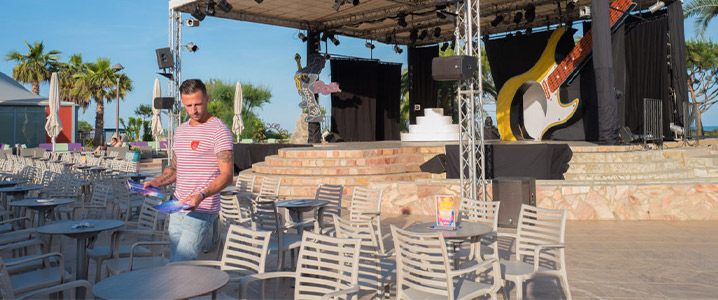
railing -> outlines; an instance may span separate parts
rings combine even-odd
[[[643,138],[644,148],[646,148],[649,141],[653,142],[654,144],[662,147],[663,143],[663,122],[662,99],[656,99],[644,98],[644,111],[643,134]]]

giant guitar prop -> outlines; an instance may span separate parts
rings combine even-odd
[[[318,79],[320,73],[323,69],[328,56],[324,56],[317,53],[311,54],[308,59],[309,63],[304,67],[301,66],[301,57],[298,53],[294,55],[298,70],[295,74],[294,79],[298,92],[302,99],[298,107],[308,109],[308,115],[305,120],[307,122],[322,122],[324,117],[315,97],[316,92],[325,95],[335,92],[341,92],[337,83],[331,83],[328,85]]]
[[[557,45],[566,28],[561,26],[552,33],[545,48],[536,64],[526,72],[511,78],[503,85],[497,97],[497,123],[502,140],[515,140],[519,138],[528,138],[540,141],[545,133],[553,127],[567,122],[574,114],[578,108],[579,98],[563,104],[559,95],[559,88],[567,80],[573,78],[591,52],[592,46],[592,36],[590,30],[586,34],[565,58],[557,64],[554,58]],[[616,0],[611,5],[610,13],[611,25],[614,29],[623,21],[634,4],[629,0]],[[523,124],[518,124],[518,118],[514,118],[516,123],[511,122],[511,106],[514,101],[521,101],[523,105]],[[522,132],[514,132],[515,128]]]

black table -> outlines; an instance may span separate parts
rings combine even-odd
[[[566,144],[541,143],[525,144],[511,144],[497,143],[495,144],[485,144],[485,152],[486,178],[489,179],[499,177],[533,177],[537,179],[564,179],[563,175],[568,169],[572,154],[570,147]],[[459,167],[459,145],[445,145],[446,157],[446,178],[459,178],[460,174]]]
[[[266,156],[274,155],[278,154],[278,150],[282,148],[309,147],[313,146],[310,144],[291,144],[269,143],[254,143],[248,144],[238,143],[233,145],[234,157],[234,172],[236,174],[243,170],[251,168],[252,164],[259,162],[263,162]]]

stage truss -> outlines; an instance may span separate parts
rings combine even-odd
[[[168,156],[171,160],[173,156],[173,146],[175,129],[181,124],[180,113],[182,109],[181,99],[179,96],[179,88],[181,81],[181,65],[182,57],[181,53],[182,41],[182,29],[183,23],[181,13],[171,9],[169,11],[169,47],[173,55],[174,65],[171,71],[172,77],[168,80],[167,97],[173,97],[175,100],[175,104],[172,109],[168,111]]]

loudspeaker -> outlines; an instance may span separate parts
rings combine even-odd
[[[471,56],[450,56],[446,57],[435,57],[432,61],[432,78],[437,81],[450,81],[465,80],[473,77],[478,68],[478,61],[477,57]]]
[[[536,205],[536,195],[535,178],[531,177],[499,177],[492,180],[492,192],[494,201],[500,201],[500,206],[498,220],[499,226],[506,227],[517,227],[519,215],[522,203],[534,206]]]
[[[328,142],[342,142],[344,141],[339,134],[333,132],[329,132],[324,138],[325,141]]]
[[[171,68],[174,67],[174,61],[173,56],[170,50],[170,48],[159,48],[161,49],[156,49],[156,54],[157,58],[158,66],[161,69]]]
[[[445,169],[447,157],[445,154],[438,154],[432,158],[421,165],[420,166],[420,171],[425,172],[433,173],[437,174],[446,172],[446,167]]]
[[[158,98],[154,98],[153,103],[154,108],[157,109],[172,109],[174,105],[174,98],[170,97],[156,97]]]
[[[621,139],[621,141],[625,144],[629,144],[633,142],[635,140],[634,139],[633,135],[628,126],[623,126],[619,131],[619,135]]]

